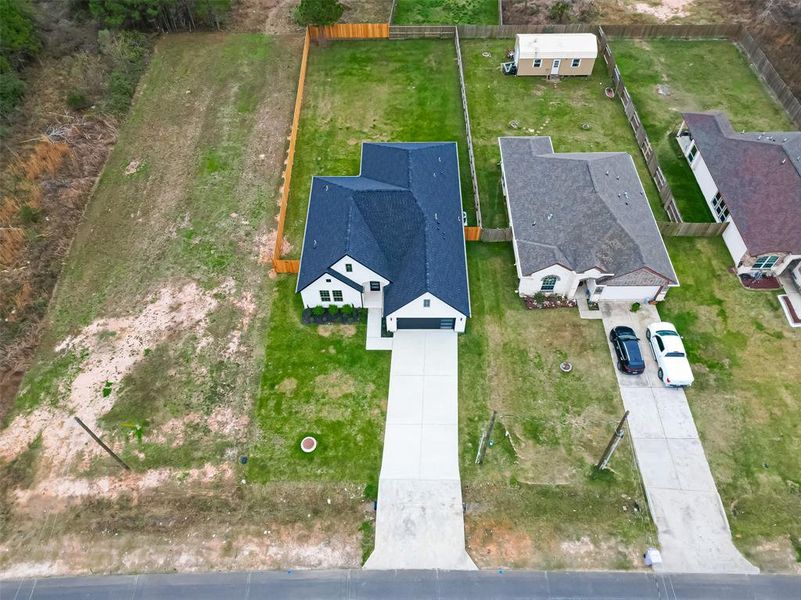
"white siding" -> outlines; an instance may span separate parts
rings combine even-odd
[[[734,222],[729,218],[729,225],[723,233],[722,236],[732,258],[736,267],[747,252],[747,248]],[[748,272],[750,269],[746,269]]]
[[[575,272],[571,271],[560,265],[554,265],[534,273],[531,276],[520,277],[518,292],[520,296],[531,296],[541,291],[542,285],[542,279],[548,276],[553,275],[558,277],[555,288],[551,293],[568,296],[576,281],[578,276]]]
[[[364,286],[365,289],[369,290],[369,281],[380,281],[382,288],[387,285],[389,281],[350,257],[346,256],[341,259],[331,266],[331,269],[341,274],[359,284]],[[352,272],[346,271],[346,266],[349,262],[352,266]]]
[[[709,209],[712,214],[715,214],[711,204],[711,200],[718,193],[718,187],[714,181],[709,171],[699,150],[694,160],[691,164],[691,168],[693,171],[697,182],[707,203]]]
[[[455,330],[458,332],[465,332],[466,316],[430,293],[425,293],[416,299],[386,316],[387,331],[397,331],[397,318],[455,318]],[[424,307],[424,300],[430,300],[430,307]]]
[[[324,274],[308,286],[301,291],[304,307],[308,308],[312,308],[316,306],[327,306],[334,304],[341,306],[347,304],[351,304],[356,307],[362,307],[362,297],[361,293],[351,287],[346,285],[330,275]],[[330,292],[334,290],[341,290],[343,294],[343,302],[322,302],[320,295],[320,290],[326,290]]]

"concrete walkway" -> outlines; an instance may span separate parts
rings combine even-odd
[[[401,330],[395,333],[393,341],[388,405],[382,464],[378,492],[375,550],[364,565],[365,569],[432,569],[471,570],[477,568],[465,551],[463,512],[458,458],[458,363],[457,334],[452,331]]]
[[[646,362],[646,371],[641,376],[624,375],[615,368],[625,408],[630,411],[629,428],[639,469],[643,480],[649,505],[658,531],[663,563],[654,569],[668,572],[699,573],[757,573],[758,569],[748,562],[733,544],[727,518],[699,438],[683,389],[666,388],[657,377],[657,367],[645,337],[646,325],[661,320],[655,306],[643,305],[637,313],[630,312],[630,303],[601,303],[603,323],[607,336],[613,327],[620,325],[632,327],[637,333]],[[614,351],[609,343],[610,351],[616,364]]]
[[[367,330],[366,339],[366,350],[392,350],[393,341],[393,337],[381,337],[383,312],[381,308],[368,308]]]

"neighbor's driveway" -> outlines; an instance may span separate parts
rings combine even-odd
[[[463,512],[458,456],[458,365],[457,334],[452,331],[429,331],[403,330],[395,333],[393,340],[388,404],[383,456],[378,491],[375,550],[364,566],[369,569],[476,569],[465,550]]]
[[[655,306],[643,305],[637,313],[632,313],[628,303],[601,303],[601,309],[606,335],[614,326],[625,325],[633,328],[641,340],[640,344],[646,363],[646,373],[636,376],[624,374],[615,369],[625,407],[630,411],[629,429],[652,515],[657,526],[663,561],[660,570],[693,573],[755,573],[759,570],[749,563],[734,546],[727,518],[718,493],[683,389],[666,388],[657,377],[657,367],[645,336],[647,325],[661,320]],[[609,348],[616,366],[614,351],[610,343]]]

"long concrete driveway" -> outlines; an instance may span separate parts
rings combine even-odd
[[[697,573],[758,573],[758,569],[746,560],[733,544],[728,520],[707,461],[684,391],[680,389],[666,388],[657,376],[657,367],[645,337],[647,325],[661,320],[655,306],[643,305],[636,314],[630,311],[630,305],[625,303],[602,303],[600,307],[607,336],[613,327],[623,325],[633,328],[641,340],[640,344],[646,363],[646,373],[636,376],[627,375],[616,371],[625,408],[630,411],[629,426],[636,457],[650,507],[658,532],[663,563],[654,569],[670,572]],[[610,352],[616,364],[614,351],[609,343]]]
[[[363,566],[367,569],[430,569],[471,570],[477,568],[466,552],[458,450],[458,359],[457,334],[453,331],[399,330],[393,338],[388,406],[382,464],[379,480],[374,552]]]

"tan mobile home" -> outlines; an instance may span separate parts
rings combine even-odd
[[[589,32],[579,34],[517,34],[513,59],[519,76],[590,76],[598,53],[597,37]]]

